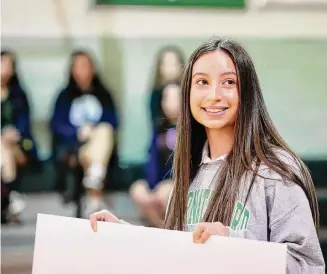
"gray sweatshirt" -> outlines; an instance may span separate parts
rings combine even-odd
[[[240,190],[235,206],[233,217],[229,227],[231,237],[242,238],[264,241],[268,241],[288,244],[287,272],[290,274],[306,273],[304,274],[321,274],[325,273],[325,265],[310,208],[309,203],[303,190],[297,185],[291,182],[284,182],[279,174],[272,171],[266,166],[262,165],[259,169],[259,174],[268,179],[257,177],[247,203],[244,208],[245,197],[250,181],[250,177],[244,178],[242,190]],[[185,227],[185,231],[193,231],[197,224],[201,222],[211,195],[215,187],[215,176],[226,156],[213,160],[208,157],[208,148],[207,143],[203,149],[202,160],[198,173],[192,182],[189,190],[187,219]],[[295,172],[299,170],[291,157],[285,153],[279,152],[281,159],[294,168]]]
[[[287,270],[287,274],[325,274],[325,264],[312,216],[308,200],[302,189],[297,185],[291,182],[284,182],[279,174],[270,170],[267,166],[263,165],[259,167],[259,174],[268,179],[261,178],[257,176],[249,198],[244,208],[244,204],[246,194],[250,181],[249,177],[243,177],[243,186],[239,193],[235,206],[232,220],[228,227],[230,231],[230,237],[241,238],[263,241],[268,241],[280,243],[287,243],[288,247]],[[206,144],[203,149],[202,158],[198,173],[190,185],[188,200],[187,218],[184,231],[193,231],[197,225],[201,222],[207,207],[210,198],[215,188],[216,176],[219,169],[226,156],[211,160],[208,155],[208,145]],[[295,172],[300,171],[291,156],[281,151],[277,151],[283,161],[294,168]],[[122,220],[120,223],[129,224]]]

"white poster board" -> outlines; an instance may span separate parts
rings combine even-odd
[[[134,273],[145,274],[179,274],[183,273],[192,274],[204,273],[209,274],[219,273],[242,274],[248,273],[255,274],[286,274],[286,245],[271,243],[214,236],[210,238],[206,244],[192,244],[192,233],[175,231],[119,224],[105,223],[99,223],[97,234],[92,231],[88,220],[79,219],[49,215],[38,214],[33,265],[33,274],[109,274],[130,274]]]

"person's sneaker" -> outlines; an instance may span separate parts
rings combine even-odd
[[[8,209],[8,217],[10,222],[21,225],[23,223],[20,216],[26,206],[26,202],[23,198],[23,195],[22,195],[15,191],[12,191],[9,196],[10,203]]]
[[[102,166],[104,165],[96,164],[92,164],[87,170],[82,182],[85,188],[90,189],[101,189],[103,186],[103,181],[105,177],[106,173],[105,172],[105,168]]]
[[[21,194],[15,191],[11,191],[9,197],[10,202],[9,209],[9,213],[12,215],[19,215],[24,210],[26,206],[26,202]]]
[[[94,190],[102,189],[103,185],[103,177],[95,176],[86,174],[82,181],[83,185],[86,189],[96,189]]]

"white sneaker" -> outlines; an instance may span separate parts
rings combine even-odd
[[[11,191],[9,197],[10,202],[9,209],[8,209],[10,214],[13,215],[17,215],[21,213],[25,208],[26,206],[26,202],[21,194],[15,191]]]
[[[99,177],[90,175],[87,174],[83,179],[82,181],[83,185],[86,189],[96,189],[94,190],[102,189],[103,187],[103,177]]]
[[[103,181],[105,177],[106,174],[104,166],[100,164],[91,164],[91,165],[86,172],[82,182],[85,188],[90,189],[101,189],[103,186]]]

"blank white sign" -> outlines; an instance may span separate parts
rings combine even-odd
[[[192,274],[204,273],[209,274],[224,273],[237,274],[241,273],[262,274],[286,274],[286,245],[282,244],[271,243],[214,236],[210,238],[206,244],[192,244],[192,233],[142,227],[129,225],[106,223],[99,223],[97,234],[92,231],[88,220],[79,219],[49,215],[38,214],[34,254],[33,274],[106,274],[110,273],[117,274],[179,274],[183,273]]]

